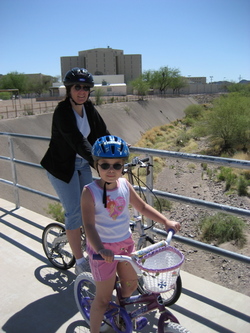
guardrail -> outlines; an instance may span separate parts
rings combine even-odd
[[[9,156],[4,156],[0,155],[0,159],[8,161],[11,163],[12,175],[13,180],[11,181],[0,178],[0,182],[1,182],[14,187],[16,209],[20,207],[18,189],[26,190],[26,191],[43,196],[56,201],[60,201],[58,197],[25,186],[18,183],[16,168],[16,164],[20,164],[42,169],[41,165],[17,159],[15,157],[13,142],[13,138],[20,138],[49,141],[50,137],[44,137],[14,133],[0,132],[0,136],[7,136],[9,145]],[[183,153],[152,149],[135,147],[130,147],[131,153],[141,154],[149,156],[152,162],[153,157],[156,156],[164,158],[168,157],[185,159],[201,163],[202,162],[237,168],[250,169],[250,161],[247,161],[202,155]],[[152,190],[155,195],[174,201],[203,206],[207,208],[245,217],[250,217],[250,210],[224,205],[175,194],[154,189]],[[203,250],[215,253],[236,260],[250,264],[250,257],[245,256],[234,252],[229,251],[184,237],[178,235],[174,235],[175,240]],[[153,176],[153,172],[150,172],[146,180],[148,188],[153,188]],[[142,188],[146,193],[149,203],[152,202],[152,193],[146,188]],[[155,227],[152,232],[166,236],[166,232]],[[136,185],[135,187],[136,191],[138,188]]]
[[[36,102],[36,100],[31,98],[32,99],[21,99],[9,101],[5,101],[1,103],[0,104],[0,119],[4,119],[15,118],[21,116],[25,116],[45,113],[52,112],[55,108],[58,103],[58,101],[48,101],[48,100],[41,102]]]

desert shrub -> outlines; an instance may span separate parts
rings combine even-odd
[[[179,135],[176,140],[176,145],[178,146],[182,146],[182,147],[186,145],[189,140],[191,139],[191,135],[187,132],[185,131],[183,131],[179,133]]]
[[[131,110],[129,106],[125,106],[124,109],[128,115],[131,111]]]
[[[11,97],[11,93],[7,92],[1,92],[0,95],[0,99],[5,100],[9,100]]]
[[[243,170],[243,174],[245,178],[245,179],[250,180],[250,170],[245,170],[244,172]]]
[[[29,104],[25,104],[24,107],[24,113],[22,114],[27,115],[34,115],[34,113],[33,106]]]
[[[202,232],[201,237],[203,241],[208,242],[213,242],[218,245],[230,241],[235,241],[236,245],[242,247],[246,242],[246,236],[244,235],[245,223],[243,220],[235,216],[230,215],[223,213],[219,213],[213,216],[208,216],[201,220],[200,224],[201,232]]]
[[[195,170],[196,168],[196,164],[192,163],[189,163],[187,166],[188,169],[191,170]]]
[[[208,166],[207,163],[203,162],[202,161],[201,166],[203,170],[207,170]]]
[[[233,173],[232,169],[227,167],[221,167],[220,170],[219,174],[217,176],[219,181],[225,181],[226,183],[226,185],[225,190],[227,191],[236,183],[237,175]]]
[[[59,222],[64,223],[65,221],[64,211],[61,204],[60,203],[56,203],[54,204],[49,204],[46,212],[53,217],[54,220]]]
[[[164,210],[166,211],[170,211],[172,206],[172,203],[168,200],[164,198],[155,198],[154,201],[153,205],[156,210],[160,212]]]
[[[103,102],[102,95],[103,97],[103,91],[100,89],[96,89],[95,92],[95,101],[96,105],[101,105]]]
[[[240,176],[238,180],[237,189],[238,195],[241,196],[248,196],[248,185],[250,184],[250,180],[249,182],[245,177],[241,176]]]
[[[203,107],[201,105],[197,104],[192,104],[194,105],[189,105],[184,111],[185,114],[187,118],[194,118],[196,119],[200,117],[202,113],[203,109]]]
[[[194,118],[188,117],[186,116],[182,121],[183,124],[190,127],[194,125],[195,123],[195,122]]]

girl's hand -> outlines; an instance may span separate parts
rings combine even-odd
[[[114,258],[114,254],[112,250],[106,249],[105,248],[100,250],[99,249],[98,254],[100,254],[105,261],[110,263],[113,262]]]
[[[171,228],[177,233],[181,228],[181,226],[179,222],[173,221],[168,221],[168,223],[165,228],[166,228],[166,230],[167,232],[169,228]]]

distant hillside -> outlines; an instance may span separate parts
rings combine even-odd
[[[133,145],[139,140],[142,134],[153,127],[172,122],[174,120],[183,118],[184,114],[184,110],[188,105],[198,103],[192,98],[183,98],[160,98],[149,101],[127,102],[101,105],[96,107],[105,121],[111,133],[120,136]],[[50,137],[52,113],[29,116],[11,119],[4,119],[0,120],[0,132],[8,132]],[[18,183],[22,185],[55,195],[54,191],[49,182],[44,170],[37,169],[21,166],[17,166],[18,174]],[[48,142],[39,140],[15,139],[15,157],[19,159],[28,161],[39,164],[48,146]],[[22,206],[45,215],[44,209],[47,208],[49,200],[39,196],[31,194],[25,191],[20,191],[20,201]],[[10,186],[0,183],[1,198],[14,202],[13,190]],[[10,164],[4,161],[0,161],[0,178],[12,180]],[[1,155],[9,156],[8,142],[5,137],[0,136],[0,143]]]

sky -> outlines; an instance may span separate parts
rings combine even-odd
[[[238,82],[242,79],[250,80],[250,0],[93,0],[0,0],[0,74],[15,72],[28,74],[33,73],[41,73],[46,75],[61,76],[60,56],[78,56],[78,52],[89,49],[110,47],[114,49],[124,50],[124,54],[142,54],[142,71],[149,70],[157,70],[166,66],[173,69],[178,69],[183,76],[206,77],[208,82],[220,81],[224,80]]]

